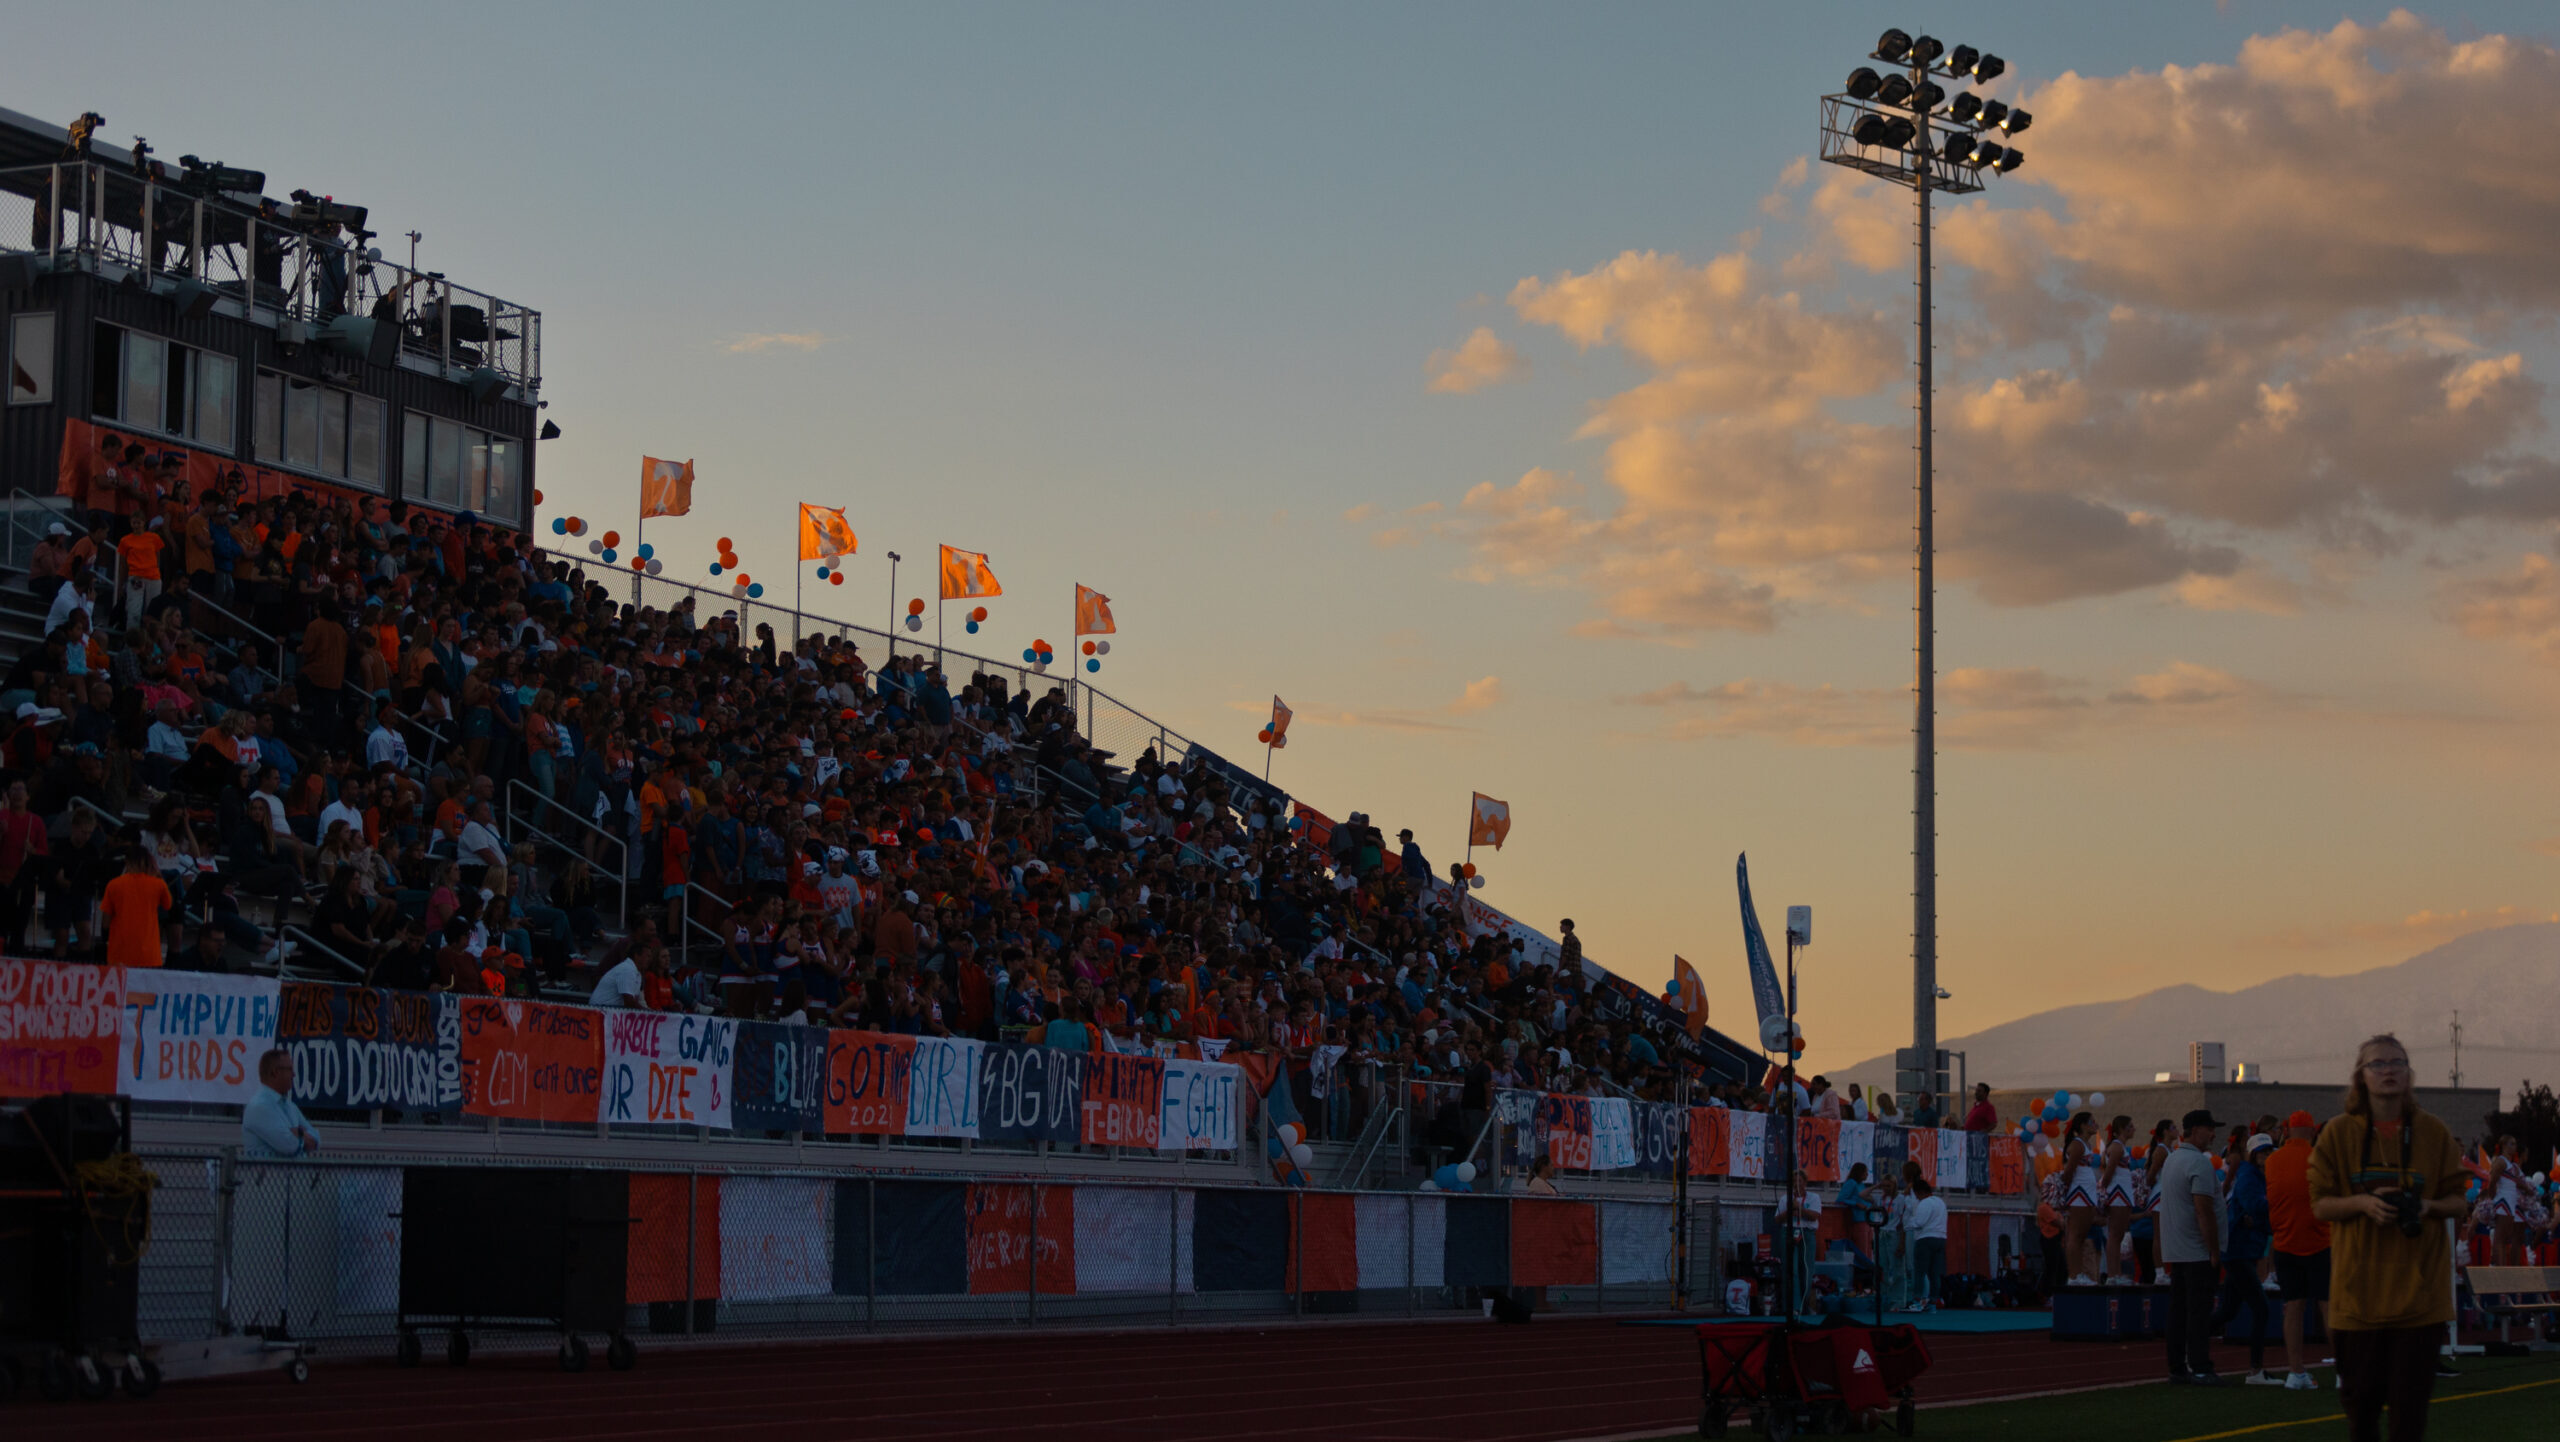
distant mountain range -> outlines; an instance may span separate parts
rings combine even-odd
[[[1941,1043],[1966,1052],[1969,1078],[2002,1087],[2053,1087],[2084,1091],[2151,1080],[2164,1069],[2184,1079],[2190,1042],[2223,1042],[2227,1063],[2248,1063],[2274,1082],[2344,1085],[2356,1045],[2373,1033],[2392,1030],[2406,1043],[2422,1086],[2448,1085],[2453,1058],[2450,1027],[2457,1008],[2464,1028],[2461,1062],[2465,1086],[2499,1086],[2510,1105],[2519,1082],[2560,1083],[2560,924],[2527,924],[2472,933],[2395,965],[2345,976],[2291,975],[2231,993],[2182,984],[2124,1000],[2062,1007]],[[1890,1080],[1894,1062],[1888,1054],[1830,1074],[1837,1080]]]

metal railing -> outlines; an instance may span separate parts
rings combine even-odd
[[[403,365],[452,378],[487,369],[517,385],[529,400],[540,384],[541,315],[527,307],[388,260],[361,235],[352,243],[336,228],[294,218],[293,207],[229,192],[206,193],[178,182],[155,160],[147,177],[129,163],[92,158],[0,169],[0,249],[33,254],[48,271],[74,271],[137,283],[169,296],[195,285],[211,290],[216,303],[308,340],[312,328],[342,316],[372,320],[377,309],[397,329],[396,354]]]
[[[50,524],[61,523],[74,535],[84,535],[90,530],[68,498],[53,493],[38,493],[13,485],[8,490],[5,507],[0,509],[6,520],[6,539],[0,543],[0,564],[23,569],[30,564],[34,547],[41,542]]]
[[[501,822],[510,851],[515,844],[518,827],[557,850],[588,861],[591,870],[596,870],[596,857],[573,846],[532,821],[517,816],[517,792],[521,792],[534,804],[533,815],[546,816],[545,807],[558,812],[572,824],[602,843],[612,846],[622,858],[612,873],[618,896],[616,932],[623,935],[629,933],[631,872],[629,841],[609,832],[520,779],[511,779],[504,795],[504,812]]]

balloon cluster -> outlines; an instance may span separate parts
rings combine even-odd
[[[555,517],[550,524],[555,535],[578,536],[585,535],[586,523],[581,517],[572,516],[568,517]]]
[[[965,619],[965,629],[970,634],[977,634],[988,618],[989,613],[987,608],[982,605],[971,609]]]
[[[1086,658],[1085,668],[1089,673],[1101,670],[1100,656],[1109,655],[1111,643],[1107,640],[1089,640],[1083,642],[1081,649]]]
[[[731,538],[723,537],[718,539],[715,559],[709,566],[709,574],[717,578],[725,572],[737,571],[739,560],[732,547]]]
[[[1285,748],[1287,741],[1285,734],[1276,734],[1269,724],[1257,731],[1257,739],[1260,743],[1277,748]]]
[[[912,598],[908,604],[906,616],[904,622],[906,628],[912,632],[920,632],[923,627],[923,613],[925,609],[925,601],[920,598]]]
[[[1312,1150],[1303,1139],[1303,1128],[1298,1122],[1286,1122],[1276,1127],[1266,1143],[1266,1150],[1276,1178],[1285,1185],[1303,1186],[1308,1184],[1308,1171],[1314,1159]]]
[[[2021,1138],[2030,1144],[2058,1139],[2070,1115],[2084,1108],[2104,1107],[2106,1100],[2104,1092],[2092,1092],[2084,1099],[2081,1095],[2064,1090],[2055,1093],[2021,1120]]]
[[[1473,1162],[1445,1164],[1435,1170],[1431,1176],[1418,1184],[1417,1191],[1472,1192],[1472,1181],[1477,1173]]]
[[[1035,639],[1031,646],[1024,650],[1023,659],[1034,671],[1045,672],[1049,664],[1055,660],[1054,653],[1049,643],[1044,640]]]

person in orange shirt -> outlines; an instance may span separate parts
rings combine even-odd
[[[2324,1320],[2330,1280],[2330,1226],[2313,1215],[2307,1173],[2320,1124],[2309,1111],[2295,1111],[2287,1120],[2287,1141],[2266,1157],[2265,1165],[2275,1276],[2282,1305],[2288,1372],[2285,1387],[2294,1390],[2313,1390],[2316,1386],[2304,1362],[2305,1313]]]
[[[161,918],[174,907],[174,899],[166,883],[158,876],[151,852],[138,845],[129,849],[124,873],[106,884],[100,904],[101,920],[107,934],[107,963],[112,966],[157,968],[163,965],[164,953]]]
[[[128,629],[138,625],[144,608],[162,592],[161,560],[168,544],[165,536],[155,527],[146,526],[116,541],[116,547],[123,558],[127,574],[123,625]]]

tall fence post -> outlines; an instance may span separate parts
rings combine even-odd
[[[865,1181],[866,1200],[865,1259],[865,1322],[867,1330],[877,1330],[877,1176],[866,1176]]]
[[[1179,1286],[1180,1242],[1180,1212],[1183,1193],[1179,1188],[1168,1190],[1169,1207],[1168,1221],[1168,1324],[1178,1324],[1180,1319]]]
[[[1595,1245],[1594,1291],[1596,1311],[1606,1311],[1606,1224],[1605,1202],[1595,1197],[1592,1203],[1593,1209]]]
[[[698,1190],[698,1173],[687,1171],[687,1215],[686,1219],[683,1318],[683,1334],[690,1336],[695,1330],[695,1285]]]
[[[1418,1287],[1418,1196],[1407,1192],[1405,1208],[1408,1234],[1406,1252],[1407,1260],[1405,1289],[1408,1314],[1416,1314],[1420,1310]]]
[[[1026,1324],[1036,1326],[1039,1318],[1039,1226],[1042,1189],[1040,1183],[1033,1181],[1030,1185],[1028,1279],[1028,1295]]]

